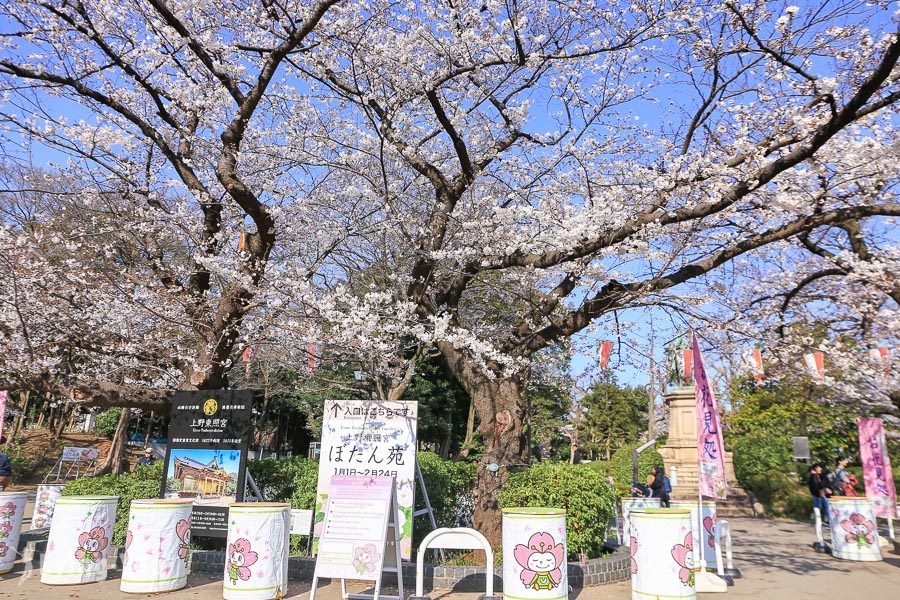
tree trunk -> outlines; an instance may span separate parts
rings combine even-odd
[[[19,393],[19,395],[21,402],[21,408],[18,415],[14,421],[10,432],[6,435],[7,439],[6,447],[10,447],[14,438],[23,425],[30,398],[30,391],[24,391]]]
[[[129,408],[123,408],[113,437],[111,446],[105,462],[99,470],[102,473],[111,472],[114,474],[120,474],[122,470],[121,465],[125,444],[125,439],[130,413]]]
[[[460,452],[460,456],[463,458],[467,458],[471,450],[471,446],[474,436],[475,412],[475,402],[470,394],[470,398],[465,437],[463,443],[463,447]]]
[[[57,409],[55,426],[53,430],[52,438],[57,441],[61,436],[65,430],[68,420],[68,416],[66,410],[67,405],[63,404]]]

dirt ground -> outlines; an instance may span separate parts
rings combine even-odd
[[[772,600],[801,600],[805,599],[854,600],[869,598],[900,598],[900,555],[886,553],[882,562],[856,562],[840,560],[814,551],[810,544],[816,539],[812,525],[785,520],[761,520],[744,518],[730,520],[733,533],[735,566],[744,574],[726,594],[699,594],[700,600],[712,600],[717,596],[735,599]],[[37,568],[20,562],[12,573],[0,576],[0,598],[15,600],[35,599],[46,600],[88,600],[150,597],[192,600],[212,600],[222,598],[222,578],[201,574],[190,575],[188,588],[163,595],[124,594],[119,591],[119,571],[111,571],[108,581],[80,586],[47,586],[39,582],[40,572]],[[577,590],[570,595],[571,600],[625,600],[630,598],[630,582],[626,581],[611,585]],[[430,594],[433,600],[477,600],[479,594],[437,590]],[[310,582],[292,581],[285,598],[309,599]],[[336,582],[318,589],[315,600],[340,600],[340,586]],[[361,592],[370,589],[362,583],[351,585],[350,592]],[[405,596],[412,594],[413,590],[405,590]],[[397,590],[384,590],[395,594]]]

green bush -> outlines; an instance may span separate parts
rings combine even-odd
[[[124,543],[128,522],[129,511],[131,500],[137,499],[156,498],[160,497],[162,472],[163,466],[162,461],[156,461],[153,465],[137,467],[134,472],[116,476],[112,475],[107,475],[96,477],[86,477],[67,484],[63,490],[62,495],[67,496],[119,496],[116,515],[116,521],[112,543],[120,545]]]
[[[95,430],[97,434],[106,436],[111,439],[114,435],[117,428],[118,422],[121,416],[122,408],[111,408],[97,415],[96,418]]]
[[[808,493],[801,491],[794,491],[788,495],[785,501],[784,515],[800,520],[808,520],[813,512],[813,497]]]
[[[636,442],[621,447],[614,452],[609,463],[609,473],[613,476],[617,495],[622,496],[629,496],[633,477],[632,455],[634,450],[640,446],[642,442]],[[645,483],[646,479],[651,473],[652,467],[665,465],[662,457],[655,449],[651,448],[640,453],[638,457],[638,483]]]
[[[776,436],[759,433],[754,433],[741,436],[736,439],[732,446],[735,474],[739,482],[746,487],[753,489],[753,480],[772,471],[786,472],[793,469],[793,465],[791,453],[791,440],[786,436]]]
[[[419,451],[417,457],[438,527],[452,527],[454,523],[454,514],[458,496],[470,493],[474,490],[477,478],[475,464],[470,462],[443,460],[434,452]],[[431,529],[426,515],[415,519],[413,538],[415,543],[423,538]],[[425,508],[424,500],[417,486],[416,491],[416,510]]]
[[[291,502],[294,508],[313,509],[313,503],[319,462],[300,457],[294,457],[289,459],[281,459],[269,458],[248,461],[247,466],[265,500],[276,502]],[[310,499],[308,503],[304,501],[303,492],[308,492]],[[293,499],[299,489],[301,493],[295,501]],[[308,482],[311,476],[311,486]]]
[[[768,472],[751,476],[747,481],[747,486],[754,494],[761,503],[768,507],[775,507],[780,508],[787,496],[795,490],[798,486],[796,481],[789,475],[785,471],[774,469]]]
[[[613,514],[614,506],[614,495],[604,478],[592,469],[579,465],[564,463],[541,462],[524,471],[510,474],[500,496],[500,503],[503,508],[530,507],[560,508],[566,510],[567,542],[570,558],[577,557],[582,548],[589,558],[601,555],[606,540],[607,526]]]

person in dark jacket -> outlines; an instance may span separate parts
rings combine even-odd
[[[828,483],[823,474],[822,464],[815,464],[810,470],[808,481],[808,488],[814,500],[814,507],[819,509],[823,523],[828,523],[828,509],[827,496],[830,491]]]
[[[0,451],[0,491],[8,488],[11,483],[12,473],[11,464],[6,454]],[[6,441],[5,435],[4,437],[0,437],[0,446],[4,445]]]
[[[669,495],[666,490],[664,470],[662,466],[654,466],[652,470],[653,481],[651,482],[650,487],[652,493],[652,497],[660,498],[662,507],[669,507]]]

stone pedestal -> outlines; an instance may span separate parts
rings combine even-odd
[[[673,467],[677,468],[677,486],[673,485],[672,499],[697,499],[699,469],[697,447],[697,424],[695,390],[694,386],[678,387],[664,395],[669,412],[669,424],[668,439],[665,445],[658,450],[663,458],[667,474],[671,477]],[[730,495],[733,490],[742,492],[735,479],[731,452],[725,452],[726,479]]]

